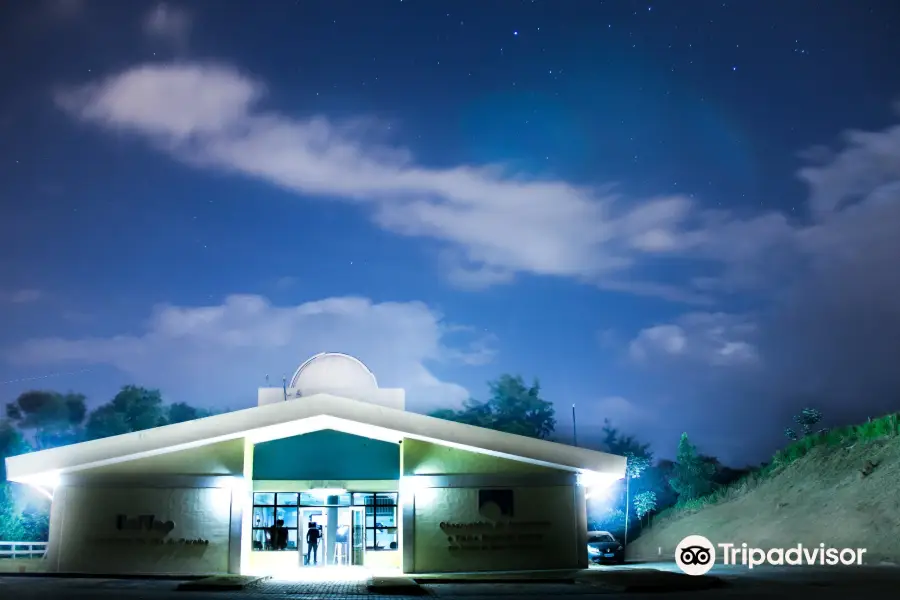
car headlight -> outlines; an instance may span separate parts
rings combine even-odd
[[[589,554],[600,554],[600,553],[599,549],[590,546],[589,545],[587,549]]]
[[[619,551],[623,550],[623,547],[620,545],[617,549],[617,551]]]

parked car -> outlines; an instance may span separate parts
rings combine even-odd
[[[591,562],[598,563],[609,563],[620,564],[624,562],[624,547],[616,539],[613,535],[605,531],[590,531],[588,534],[588,557]]]

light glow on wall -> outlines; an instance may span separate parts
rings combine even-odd
[[[576,477],[576,483],[585,489],[585,498],[588,499],[594,498],[609,490],[614,484],[623,478],[611,474],[592,471],[579,471]]]
[[[27,485],[45,497],[52,501],[55,488],[61,483],[61,473],[56,471],[37,474],[24,478],[19,481]]]

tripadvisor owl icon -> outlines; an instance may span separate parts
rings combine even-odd
[[[715,564],[715,545],[705,537],[697,535],[690,535],[680,541],[675,550],[675,563],[685,574],[697,576],[707,574]]]

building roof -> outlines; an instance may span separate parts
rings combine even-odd
[[[495,431],[327,394],[317,394],[308,397],[216,415],[200,419],[6,458],[7,476],[10,481],[40,484],[57,480],[62,475],[87,469],[174,452],[232,439],[248,438],[253,444],[326,429],[331,429],[375,439],[397,442],[409,438],[515,460],[577,472],[599,480],[621,479],[626,471],[624,457],[543,440]]]

